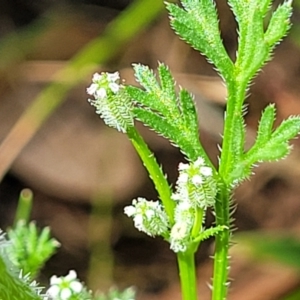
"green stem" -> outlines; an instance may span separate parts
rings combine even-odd
[[[32,191],[29,189],[23,189],[20,194],[18,204],[17,209],[14,220],[14,227],[16,226],[18,221],[20,220],[24,220],[27,224],[29,220],[32,207],[33,195]]]
[[[197,300],[197,294],[196,275],[196,271],[194,257],[194,252],[192,251],[188,251],[184,252],[181,252],[177,253],[177,257],[179,269],[180,283],[181,281],[182,298],[184,300]]]
[[[220,192],[215,205],[216,223],[217,226],[225,226],[230,229],[230,200],[232,188],[231,187],[231,174],[236,158],[235,154],[237,150],[234,146],[241,147],[234,140],[236,137],[234,133],[234,128],[242,113],[242,106],[244,101],[247,85],[246,81],[237,79],[238,76],[232,75],[236,78],[227,84],[228,92],[228,97],[224,130],[222,150],[219,169],[219,174],[222,181],[220,184]],[[227,295],[229,264],[228,253],[230,241],[230,230],[225,230],[216,236],[215,244],[214,263],[214,272],[212,298],[214,300],[226,300]],[[242,144],[245,141],[241,140]]]
[[[212,293],[212,300],[225,300],[227,295],[227,285],[229,266],[228,252],[229,248],[230,238],[230,230],[224,230],[217,235],[215,239],[214,264],[213,288]],[[216,225],[225,225],[228,229],[230,226],[230,192],[224,184],[215,205]]]
[[[202,208],[197,207],[196,210],[195,214],[195,218],[193,226],[191,233],[192,238],[194,238],[198,236],[200,232],[202,227],[203,219],[204,212]]]
[[[136,127],[131,127],[127,129],[127,134],[132,143],[140,157],[150,176],[153,182],[162,202],[170,220],[172,225],[174,221],[174,214],[175,202],[171,198],[171,191],[170,187],[162,170],[159,166],[154,156],[141,136],[135,128]]]
[[[236,123],[240,117],[242,113],[242,108],[245,96],[247,84],[244,80],[235,79],[231,83],[227,84],[228,93],[228,97],[226,109],[226,116],[224,122],[224,130],[221,156],[219,170],[219,174],[223,179],[225,183],[232,184],[227,181],[231,178],[230,174],[234,166],[236,149],[233,149],[236,144],[233,142],[236,138],[235,133],[234,135]]]

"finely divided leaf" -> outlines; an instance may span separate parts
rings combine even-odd
[[[269,104],[265,109],[262,114],[259,124],[258,129],[255,145],[259,145],[264,143],[268,141],[271,136],[274,124],[276,111],[274,104]]]
[[[278,144],[283,142],[288,141],[293,138],[299,133],[300,129],[300,116],[292,116],[287,119],[283,121],[280,125],[274,132],[272,135],[271,139]]]
[[[210,0],[205,0],[201,1],[183,1],[184,8],[181,8],[175,4],[167,3],[167,8],[170,14],[170,19],[171,25],[177,34],[194,48],[199,51],[207,57],[208,61],[213,63],[222,76],[224,78],[229,80],[233,70],[233,64],[225,49],[220,36],[220,30],[218,24],[219,23],[214,2]]]
[[[128,96],[135,101],[135,106],[133,109],[133,113],[136,118],[154,130],[159,134],[165,137],[180,148],[183,153],[185,153],[190,160],[194,160],[201,156],[206,157],[205,152],[200,143],[199,138],[198,123],[196,111],[193,98],[186,90],[181,89],[177,95],[175,88],[175,82],[169,70],[164,64],[159,64],[158,71],[159,82],[158,83],[153,73],[148,67],[140,65],[134,65],[137,79],[145,89],[145,90],[130,86],[125,87]]]
[[[161,87],[161,89],[165,92],[166,96],[173,100],[177,98],[175,88],[175,81],[170,72],[167,66],[163,64],[159,64],[158,70]]]
[[[288,1],[279,6],[275,12],[272,15],[269,25],[265,34],[265,39],[266,43],[272,47],[282,39],[287,33],[291,26],[290,18],[292,13],[291,1]]]
[[[150,110],[144,109],[146,108],[135,107],[133,110],[134,114],[138,120],[142,121],[146,126],[150,127],[150,128],[166,138],[172,141],[177,140],[178,131],[176,127],[175,127],[171,124],[162,116]]]
[[[150,70],[148,66],[143,65],[139,64],[133,64],[133,68],[135,73],[136,80],[144,87],[147,92],[151,92],[154,93],[158,91],[160,89],[155,77],[155,76],[152,70]]]
[[[198,137],[198,123],[197,114],[193,98],[190,93],[186,90],[185,89],[181,89],[179,93],[179,97],[180,101],[179,103],[182,116],[183,117],[185,126],[192,132],[194,132]]]
[[[250,150],[243,155],[240,161],[238,161],[231,175],[231,181],[239,180],[240,181],[248,177],[251,173],[252,166],[257,163],[274,161],[285,158],[289,153],[292,147],[289,143],[289,141],[297,136],[300,132],[300,116],[293,116],[282,122],[277,129],[273,130],[273,126],[275,118],[275,107],[271,103],[264,111],[261,118],[258,130],[258,133],[256,141]]]

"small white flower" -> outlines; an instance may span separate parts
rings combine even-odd
[[[178,170],[180,171],[189,169],[189,164],[181,163],[179,163]]]
[[[101,75],[98,73],[94,73],[93,77],[92,78],[93,83],[94,82],[101,81],[103,77],[103,75]]]
[[[188,223],[182,222],[178,222],[172,227],[170,235],[170,248],[175,252],[182,252],[186,251],[186,250],[189,245],[189,241],[190,229],[187,224]]]
[[[120,87],[120,85],[116,83],[109,83],[109,87],[111,90],[112,91],[115,93],[117,93],[119,91]]]
[[[212,176],[213,175],[212,170],[210,167],[202,166],[200,169],[201,174],[207,177],[210,176]]]
[[[92,84],[87,89],[87,94],[94,96],[95,100],[89,99],[89,103],[96,108],[96,113],[99,114],[105,123],[105,124],[118,130],[122,132],[126,132],[128,128],[134,125],[134,121],[133,117],[132,110],[133,103],[131,98],[127,94],[123,88],[123,85],[119,83],[120,77],[118,72],[113,73],[94,73],[92,80]]]
[[[198,157],[196,161],[194,162],[194,166],[197,167],[199,167],[205,164],[204,159],[202,157]]]
[[[124,212],[127,216],[131,217],[132,216],[136,213],[136,208],[133,206],[128,206],[124,208]]]
[[[187,236],[188,230],[187,224],[184,222],[179,222],[181,223],[177,223],[172,227],[171,232],[171,237],[176,240],[185,238]]]
[[[213,206],[215,202],[215,198],[217,191],[217,184],[213,176],[213,171],[211,167],[205,166],[205,162],[203,158],[199,157],[196,161],[189,164],[180,163],[178,167],[179,173],[175,192],[172,196],[172,199],[176,201],[190,203],[194,208],[197,207],[204,209],[208,207]]]
[[[107,73],[107,77],[108,81],[113,82],[115,82],[120,79],[120,77],[119,72],[115,72],[113,73]]]
[[[63,277],[52,276],[50,280],[50,288],[46,291],[47,295],[55,299],[56,300],[68,300],[71,296],[75,295],[79,295],[82,291],[83,290],[83,286],[79,281],[77,278],[77,273],[73,270],[71,270],[67,276]]]
[[[194,175],[192,178],[192,183],[196,185],[202,184],[203,182],[203,180],[201,176],[199,175]]]
[[[167,215],[162,206],[158,201],[148,201],[143,198],[138,198],[137,200],[133,200],[131,206],[124,207],[124,211],[128,216],[133,217],[134,225],[138,230],[142,231],[151,236],[161,235],[165,234],[168,230],[169,223]]]
[[[186,173],[180,173],[179,177],[178,178],[178,183],[187,183],[189,178],[188,174]]]
[[[98,85],[94,83],[93,83],[86,89],[87,93],[87,94],[92,95],[94,95],[98,88]]]
[[[187,201],[180,201],[177,205],[175,209],[175,222],[178,223],[185,223],[190,225],[191,227],[194,221],[194,210],[191,204]]]
[[[107,93],[105,88],[98,88],[94,94],[95,96],[96,97],[100,99],[103,99],[107,97]]]

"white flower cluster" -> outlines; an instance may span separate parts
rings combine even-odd
[[[184,252],[191,241],[191,231],[194,221],[194,210],[190,203],[186,202],[181,202],[181,201],[176,204],[174,219],[175,219],[175,223],[171,229],[169,241],[170,241],[170,248],[175,252]]]
[[[143,198],[133,199],[131,206],[127,206],[124,210],[125,214],[129,216],[129,217],[133,217],[135,227],[139,230],[144,232],[150,236],[163,235],[168,232],[169,225],[169,221],[167,215],[159,201],[148,201]]]
[[[217,191],[217,185],[213,177],[213,172],[211,168],[206,166],[203,159],[200,157],[194,162],[190,164],[179,163],[179,175],[175,191],[172,195],[172,198],[176,203],[174,214],[174,224],[171,229],[168,217],[162,205],[157,201],[148,201],[143,198],[139,198],[133,201],[131,206],[127,206],[124,210],[126,215],[133,218],[135,227],[139,230],[151,236],[160,235],[169,240],[171,249],[175,252],[184,252],[193,241],[191,234],[195,219],[196,211],[200,209],[204,213],[207,208],[214,205]]]
[[[126,94],[122,92],[124,90],[124,86],[120,82],[120,77],[118,72],[113,73],[94,73],[92,80],[92,84],[86,89],[87,93],[95,98],[95,100],[90,99],[88,100],[92,106],[96,107],[96,111],[108,126],[115,128],[119,131],[126,132],[127,126],[133,126],[133,117],[131,112],[132,104],[131,100]]]
[[[217,186],[213,176],[212,168],[205,166],[203,158],[199,157],[194,163],[188,164],[180,163],[178,168],[179,170],[179,176],[177,181],[177,185],[176,192],[172,196],[173,199],[177,201],[189,203],[191,206],[200,208],[205,209],[214,205],[215,201],[215,197],[217,192]]]
[[[47,295],[51,297],[51,299],[60,300],[66,300],[73,299],[73,296],[79,295],[83,290],[83,286],[77,278],[77,273],[73,270],[71,270],[67,276],[63,277],[52,276],[50,280],[50,286],[46,293]]]
[[[179,176],[177,182],[176,191],[172,195],[173,200],[177,202],[174,215],[175,223],[172,227],[169,240],[170,240],[171,248],[174,252],[181,252],[185,251],[192,240],[191,233],[194,222],[195,214],[195,210],[200,208],[204,211],[210,206],[214,205],[216,193],[217,193],[217,186],[213,178],[213,173],[211,168],[206,166],[203,158],[199,157],[196,161],[190,164],[179,163]]]

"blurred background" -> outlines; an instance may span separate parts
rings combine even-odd
[[[0,226],[3,230],[12,224],[20,191],[25,187],[33,190],[34,202],[31,218],[40,226],[50,226],[53,235],[62,245],[56,255],[51,259],[42,272],[40,280],[45,283],[51,274],[64,275],[74,268],[90,288],[105,291],[113,285],[123,288],[133,285],[138,289],[138,299],[180,299],[175,255],[169,249],[168,244],[159,239],[151,239],[134,229],[131,220],[123,215],[123,208],[139,195],[156,200],[156,193],[139,159],[126,136],[106,127],[87,102],[86,87],[90,85],[92,73],[119,70],[126,83],[135,84],[131,67],[134,62],[146,64],[155,69],[159,61],[165,62],[173,73],[178,83],[194,93],[199,115],[200,137],[213,162],[217,165],[226,95],[226,89],[213,68],[202,56],[178,39],[169,27],[167,15],[161,0],[58,1],[0,0]],[[237,236],[232,240],[238,244],[232,247],[232,285],[229,300],[264,300],[299,299],[300,279],[300,145],[298,140],[293,140],[294,150],[288,158],[276,163],[260,165],[255,171],[256,176],[245,182],[235,191]],[[292,18],[294,25],[289,35],[276,50],[273,59],[255,79],[247,99],[247,148],[253,143],[258,120],[262,109],[270,102],[276,103],[278,123],[292,114],[300,114],[300,1],[294,1],[295,10]],[[170,183],[176,182],[178,163],[184,160],[182,154],[165,140],[139,124],[138,128],[168,175]],[[215,2],[219,11],[222,38],[230,56],[234,59],[237,42],[236,23],[224,0]],[[211,274],[213,241],[209,240],[201,246],[197,258],[201,299],[208,299]],[[281,1],[274,1],[275,8]],[[213,222],[211,215],[206,222]]]

